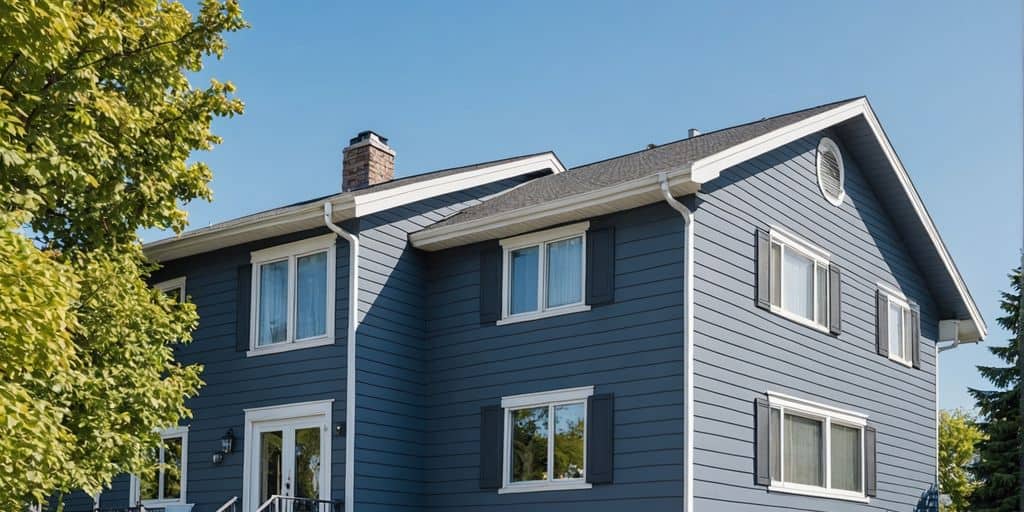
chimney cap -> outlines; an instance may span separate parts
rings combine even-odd
[[[385,145],[388,143],[388,139],[379,134],[372,130],[365,130],[358,133],[357,136],[350,139],[349,144],[352,145],[356,144],[360,142],[371,140],[375,138]]]
[[[702,134],[700,130],[695,128],[690,128],[688,131],[688,137],[691,138],[698,136]]]

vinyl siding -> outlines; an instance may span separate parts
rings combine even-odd
[[[616,227],[615,302],[589,311],[500,326],[481,325],[479,313],[480,244],[430,254],[428,325],[430,356],[427,367],[427,439],[424,447],[427,490],[426,509],[440,510],[556,511],[585,508],[591,511],[617,511],[637,505],[651,511],[679,511],[682,505],[682,255],[682,221],[677,214],[662,203],[613,215],[606,220]],[[615,393],[615,483],[595,486],[591,489],[499,495],[496,491],[478,489],[480,407],[499,404],[502,396],[590,385],[595,386],[595,393]]]
[[[938,319],[928,287],[908,253],[890,217],[838,136],[828,133],[844,149],[846,198],[840,207],[831,206],[819,191],[815,168],[815,153],[820,134],[804,138],[726,171],[699,194],[695,248],[695,508],[726,511],[769,510],[833,511],[912,510],[935,480],[935,339]],[[868,421],[878,429],[878,496],[868,504],[767,492],[765,487],[754,486],[754,400],[770,389],[870,415]],[[755,307],[755,230],[775,225],[827,250],[842,269],[842,335],[834,337]],[[920,304],[922,313],[921,369],[910,369],[876,354],[875,342],[875,290],[878,282],[890,284]]]

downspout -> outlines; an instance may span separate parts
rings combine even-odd
[[[684,457],[685,474],[684,481],[684,512],[693,512],[693,427],[694,423],[693,406],[693,308],[694,304],[693,293],[693,272],[694,268],[693,233],[695,223],[692,211],[672,196],[666,174],[662,171],[658,176],[662,193],[666,203],[682,215],[684,223],[684,334],[684,394],[685,412],[684,439],[685,446]]]
[[[349,245],[349,266],[347,327],[346,384],[345,459],[344,499],[346,512],[353,512],[354,506],[355,427],[356,349],[356,329],[358,324],[359,242],[358,238],[334,223],[332,218],[333,204],[328,201],[323,204],[323,214],[324,224],[332,231],[346,240]]]

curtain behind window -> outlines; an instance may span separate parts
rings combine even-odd
[[[288,275],[288,260],[264,264],[260,268],[259,316],[258,333],[258,345],[266,345],[281,342],[287,340],[287,297]]]
[[[833,424],[831,428],[831,469],[832,487],[852,491],[861,491],[861,450],[860,429]]]
[[[539,247],[535,246],[510,252],[510,284],[509,313],[514,314],[537,310]]]
[[[812,301],[814,281],[813,275],[815,266],[813,261],[790,250],[783,250],[783,271],[785,278],[783,285],[783,303],[786,310],[808,319],[814,320],[814,306]]]
[[[552,243],[547,246],[547,277],[548,283],[547,296],[547,307],[554,307],[581,302],[582,276],[582,237],[577,237],[570,239]]]
[[[822,455],[822,423],[817,420],[786,414],[784,420],[785,449],[784,474],[785,481],[802,484],[817,486],[823,486]]]
[[[303,339],[326,334],[327,292],[327,256],[326,251],[302,257],[297,259],[296,319],[296,339]]]

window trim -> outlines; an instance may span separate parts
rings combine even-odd
[[[888,352],[888,359],[909,368],[913,368],[913,355],[910,353],[913,349],[913,342],[908,331],[911,322],[912,312],[909,299],[902,293],[896,289],[882,283],[877,283],[878,289],[886,296],[887,302],[887,309],[892,305],[898,306],[901,310],[901,316],[904,323],[903,328],[901,331],[904,353],[907,357],[899,357],[893,349],[895,340],[887,334]],[[887,322],[893,322],[892,314],[887,314]],[[889,332],[889,325],[886,325],[886,332]]]
[[[824,198],[834,206],[841,206],[846,197],[845,188],[845,166],[843,160],[842,152],[837,143],[828,137],[822,137],[817,147],[815,160],[817,180],[819,188]],[[836,157],[839,173],[839,195],[836,197],[832,197],[826,192],[822,178],[821,165],[821,154],[826,151],[831,151]]]
[[[334,340],[335,303],[336,235],[332,233],[251,252],[252,275],[251,280],[249,349],[245,355],[249,357],[333,344]],[[326,251],[326,275],[325,334],[295,340],[297,298],[296,294],[297,278],[297,258]],[[259,324],[260,277],[263,265],[288,260],[287,311],[287,330],[285,340],[262,346],[258,344]]]
[[[823,265],[826,275],[823,323],[819,323],[813,319],[809,319],[785,309],[782,303],[784,294],[781,289],[784,280],[783,261],[779,261],[779,283],[780,305],[774,305],[772,296],[771,281],[769,279],[769,303],[770,311],[778,315],[798,323],[808,326],[825,333],[830,333],[831,309],[831,284],[828,278],[831,263],[830,254],[826,251],[776,226],[771,226],[769,233],[769,271],[773,269],[773,246],[778,243],[783,249],[780,257],[784,257],[784,252],[788,248],[809,259],[815,264],[814,279],[812,290],[815,295],[812,299],[815,308],[818,304],[816,295],[818,291],[818,265]]]
[[[130,478],[129,493],[129,507],[140,503],[146,508],[160,508],[169,505],[187,504],[188,457],[189,425],[168,428],[159,431],[161,438],[161,453],[164,449],[163,442],[168,439],[180,438],[182,446],[181,463],[180,497],[176,499],[164,499],[142,500],[141,496],[140,479],[133,473]],[[162,477],[158,482],[158,495],[162,486]]]
[[[587,244],[587,232],[589,228],[589,220],[539,232],[503,239],[499,243],[502,248],[502,264],[501,317],[495,325],[501,325],[591,310],[586,301]],[[581,268],[580,301],[575,303],[546,308],[547,282],[547,245],[577,237],[581,237]],[[538,246],[538,279],[537,288],[538,310],[514,314],[510,314],[510,255],[512,251]]]
[[[864,432],[867,425],[867,415],[775,392],[767,391],[769,410],[779,409],[779,426],[780,438],[779,457],[785,458],[785,436],[784,427],[786,414],[822,421],[823,469],[823,487],[800,484],[785,481],[785,460],[780,460],[783,480],[776,480],[776,475],[770,475],[771,481],[768,488],[769,492],[777,492],[838,499],[868,503],[871,499],[866,495],[867,479],[865,436]],[[831,488],[831,428],[833,423],[843,426],[860,429],[860,456],[861,488],[860,492]]]
[[[587,416],[588,412],[587,401],[594,393],[594,386],[579,387],[502,397],[501,404],[503,412],[502,485],[498,490],[498,494],[588,489],[592,488],[592,484],[586,481],[587,453]],[[511,482],[511,411],[544,406],[551,408],[559,405],[574,404],[582,403],[584,408],[584,423],[583,450],[584,470],[583,477],[574,479],[516,482]],[[549,468],[553,465],[554,438],[549,434],[553,426],[552,417],[549,413],[548,460]]]
[[[163,292],[166,292],[175,288],[179,288],[179,301],[183,303],[186,297],[186,276],[180,276],[174,278],[159,282],[153,285],[154,288]]]

